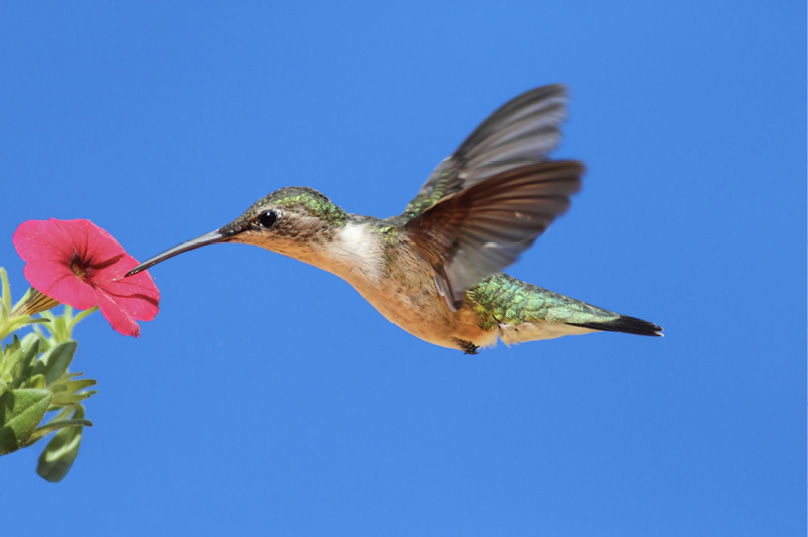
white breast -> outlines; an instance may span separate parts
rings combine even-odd
[[[327,245],[327,256],[333,264],[328,267],[323,267],[351,283],[353,278],[360,276],[368,283],[375,284],[381,279],[383,271],[382,263],[384,259],[383,244],[381,238],[371,230],[371,225],[366,223],[360,224],[348,223],[339,230],[336,238]]]

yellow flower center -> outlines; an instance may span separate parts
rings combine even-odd
[[[74,262],[70,265],[73,272],[80,280],[84,281],[85,279],[86,273],[85,268],[81,266]]]

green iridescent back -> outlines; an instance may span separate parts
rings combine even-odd
[[[481,329],[490,330],[501,324],[514,324],[543,322],[552,323],[588,323],[595,319],[605,322],[620,316],[613,313],[525,282],[503,273],[499,273],[484,280],[478,285],[468,291],[466,296],[472,308],[479,317]]]

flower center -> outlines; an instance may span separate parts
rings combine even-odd
[[[76,262],[72,262],[70,266],[72,271],[80,280],[85,281],[86,277],[86,272],[85,267],[81,266]]]

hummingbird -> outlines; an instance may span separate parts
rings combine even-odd
[[[661,336],[662,328],[650,322],[606,310],[517,279],[500,272],[515,261],[570,204],[570,196],[579,190],[585,165],[575,160],[550,160],[548,154],[561,142],[560,126],[566,115],[566,91],[564,85],[549,85],[530,90],[505,103],[478,126],[452,154],[438,165],[402,214],[384,219],[349,213],[321,193],[309,187],[283,187],[256,201],[239,217],[220,228],[169,249],[138,265],[126,275],[132,275],[174,256],[209,244],[232,242],[254,245],[301,261],[337,275],[352,286],[389,321],[426,342],[472,354],[501,340],[505,345],[601,331]]]

